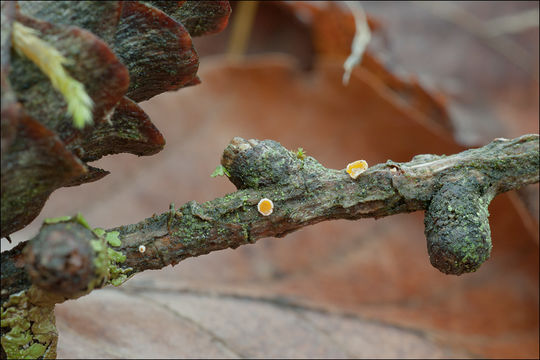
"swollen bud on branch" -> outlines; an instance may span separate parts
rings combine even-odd
[[[490,230],[488,218],[488,205],[493,197],[490,192],[484,194],[485,186],[481,186],[476,177],[472,176],[456,181],[449,179],[433,197],[425,215],[425,232],[431,264],[443,273],[449,274],[460,275],[465,272],[474,272],[489,258],[492,247]]]
[[[93,238],[89,229],[74,226],[66,228],[63,223],[45,225],[36,238],[31,241],[25,248],[23,252],[26,260],[26,268],[33,284],[46,291],[51,291],[65,296],[70,297],[86,289],[94,277],[93,250],[87,238]]]

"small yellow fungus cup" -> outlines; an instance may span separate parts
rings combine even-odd
[[[139,247],[139,251],[140,253],[144,253],[146,251],[146,247],[144,245],[140,245]]]
[[[273,207],[273,203],[270,199],[264,198],[260,200],[257,206],[259,213],[260,213],[264,216],[268,216],[271,214],[272,214],[274,206]]]
[[[367,170],[368,166],[367,162],[364,160],[358,160],[348,164],[346,169],[347,173],[351,176],[351,178],[355,179],[366,170]]]

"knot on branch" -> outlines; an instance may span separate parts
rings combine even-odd
[[[486,192],[486,188],[475,176],[469,176],[455,181],[449,179],[434,195],[425,214],[425,232],[427,239],[427,246],[431,264],[443,273],[449,274],[460,275],[465,272],[475,272],[483,262],[489,258],[492,247],[490,230],[488,218],[488,206],[493,196],[491,192]]]
[[[303,160],[299,159],[290,151],[286,149],[277,142],[270,140],[259,141],[254,139],[246,140],[239,137],[234,137],[224,151],[221,162],[230,174],[229,180],[239,189],[244,189],[248,188],[257,189],[271,185],[286,184],[290,182],[290,177],[297,173],[303,166]]]
[[[93,250],[89,242],[94,236],[91,231],[81,226],[67,226],[63,223],[44,225],[37,237],[30,241],[23,251],[26,262],[26,269],[33,284],[44,290],[70,297],[86,289],[94,277]]]

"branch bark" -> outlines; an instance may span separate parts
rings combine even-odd
[[[30,288],[33,283],[43,291],[57,293],[54,301],[81,296],[81,289],[104,286],[122,274],[124,278],[148,269],[159,269],[187,258],[227,248],[235,248],[264,237],[282,237],[305,226],[332,219],[378,218],[399,213],[426,210],[425,225],[431,263],[443,273],[458,275],[476,270],[490,255],[491,242],[487,207],[497,194],[539,181],[539,136],[531,133],[512,140],[498,139],[483,147],[452,155],[417,155],[408,163],[385,162],[371,167],[356,179],[352,179],[344,170],[327,169],[310,156],[304,157],[288,150],[273,140],[258,141],[234,138],[224,151],[222,161],[238,191],[202,204],[193,201],[135,224],[109,229],[107,233],[119,232],[120,246],[107,246],[117,252],[111,264],[117,268],[97,285],[95,277],[97,267],[104,265],[95,259],[101,251],[88,252],[88,244],[99,237],[75,219],[54,224],[45,224],[36,237],[2,254],[2,304],[11,295]],[[261,216],[256,207],[261,198],[270,198],[275,205],[271,216]],[[69,285],[66,270],[77,274]],[[83,254],[92,254],[94,261],[85,261]],[[83,271],[91,272],[94,276],[86,276]],[[58,236],[63,232],[71,236]],[[48,262],[42,259],[57,259]]]
[[[56,358],[57,333],[54,323],[54,305],[69,299],[75,299],[108,284],[119,285],[130,276],[148,269],[159,269],[187,258],[227,248],[234,248],[264,237],[281,237],[304,226],[327,220],[388,216],[398,213],[425,210],[426,234],[431,263],[443,273],[458,275],[476,270],[489,256],[491,250],[488,205],[497,194],[539,181],[539,136],[532,134],[513,139],[497,139],[482,148],[468,150],[451,156],[419,155],[406,163],[387,162],[373,166],[353,180],[345,170],[326,169],[311,157],[289,151],[276,142],[234,138],[224,151],[221,163],[230,179],[237,186],[238,191],[202,204],[191,201],[177,209],[172,205],[170,210],[137,223],[106,230],[92,229],[81,216],[46,220],[36,237],[2,253],[1,292],[2,306],[1,357]],[[261,198],[272,199],[275,208],[269,216],[263,216],[256,208]]]

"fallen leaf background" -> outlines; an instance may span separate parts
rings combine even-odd
[[[193,40],[202,60],[199,72],[202,84],[155,97],[141,105],[165,137],[167,144],[162,152],[147,158],[124,154],[106,157],[93,164],[112,173],[100,181],[54,192],[39,217],[31,225],[12,236],[15,243],[33,236],[44,218],[82,212],[90,224],[106,228],[131,223],[167,210],[170,202],[207,201],[235,190],[225,177],[209,178],[231,137],[274,139],[290,149],[301,147],[327,167],[344,168],[351,160],[366,159],[370,165],[390,159],[403,162],[420,153],[449,154],[484,144],[496,137],[511,137],[538,132],[538,26],[497,36],[527,52],[517,60],[478,28],[487,27],[502,16],[538,9],[538,3],[514,2],[486,3],[443,3],[363,2],[374,36],[361,66],[354,70],[348,87],[341,84],[342,66],[355,28],[344,8],[322,2],[259,3],[246,58],[232,60],[225,53],[231,26],[221,34]],[[183,261],[175,267],[139,274],[119,288],[108,288],[56,307],[60,357],[496,357],[538,357],[538,185],[497,197],[490,206],[493,247],[492,257],[475,273],[458,277],[442,275],[429,264],[423,231],[423,214],[417,213],[352,222],[342,220],[317,224],[279,239],[261,239],[255,244]],[[237,5],[233,4],[232,23]]]

